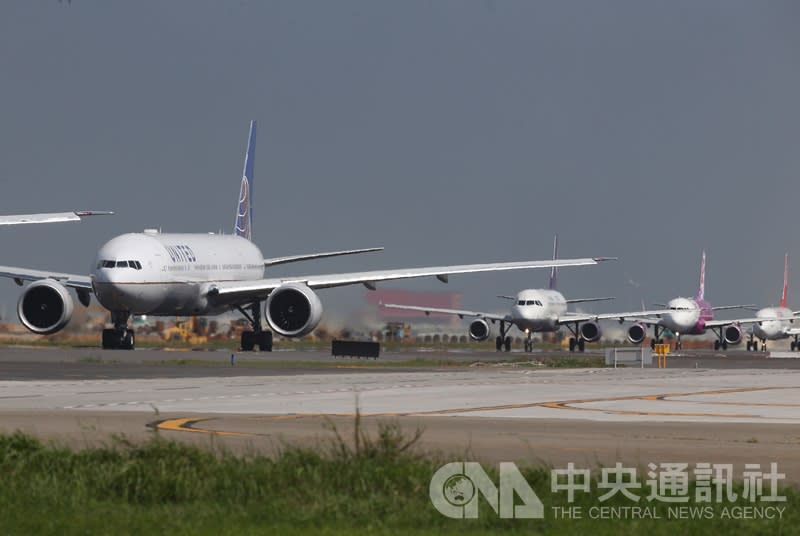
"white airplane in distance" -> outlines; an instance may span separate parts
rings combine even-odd
[[[93,293],[101,305],[110,311],[113,328],[103,330],[102,347],[112,349],[133,349],[135,333],[127,326],[130,315],[177,316],[213,315],[232,310],[239,310],[251,323],[252,330],[242,333],[241,348],[247,352],[258,345],[261,350],[271,350],[273,333],[262,328],[261,305],[267,322],[273,331],[287,337],[300,337],[313,331],[321,319],[322,306],[315,290],[346,285],[362,284],[371,289],[381,281],[434,276],[444,282],[453,274],[565,266],[595,265],[606,258],[588,258],[557,261],[530,261],[380,270],[348,273],[265,278],[265,268],[272,265],[378,250],[382,247],[264,259],[260,249],[251,241],[252,221],[252,196],[256,134],[256,121],[251,121],[233,235],[198,233],[167,234],[153,230],[117,236],[101,246],[88,276],[0,266],[0,276],[14,279],[17,284],[32,281],[21,294],[17,308],[19,319],[26,328],[38,334],[50,334],[59,331],[69,322],[73,309],[73,300],[67,288],[75,289],[80,304],[87,306]]]
[[[83,217],[101,215],[113,215],[112,211],[72,211],[70,212],[48,213],[22,214],[14,215],[0,215],[0,226],[26,224],[49,223],[80,221]]]
[[[758,343],[757,339],[761,341],[762,351],[767,351],[766,341],[780,340],[794,336],[790,346],[792,351],[800,350],[800,343],[798,339],[800,335],[800,327],[792,327],[794,320],[798,319],[799,311],[793,311],[787,307],[789,259],[787,253],[784,260],[784,272],[783,287],[779,307],[767,307],[759,310],[754,314],[761,320],[753,324],[747,344],[747,351],[758,351]]]
[[[566,299],[557,289],[557,267],[552,267],[548,288],[526,289],[519,292],[514,296],[498,296],[513,301],[510,314],[502,315],[485,312],[416,306],[399,304],[380,304],[385,308],[420,311],[428,314],[435,313],[455,315],[461,317],[474,318],[467,329],[471,340],[484,341],[492,335],[489,323],[499,323],[499,334],[495,339],[496,351],[510,351],[512,338],[506,334],[514,326],[526,334],[525,351],[529,352],[533,350],[532,334],[539,332],[555,332],[565,325],[572,335],[569,340],[569,348],[571,352],[578,348],[582,353],[585,349],[585,342],[597,342],[603,336],[598,320],[651,315],[667,312],[663,310],[599,314],[572,313],[567,311],[568,304],[613,300],[613,297]],[[553,259],[557,260],[558,242],[556,235],[553,246]]]
[[[703,335],[710,329],[716,334],[715,349],[726,349],[729,344],[738,344],[742,338],[742,330],[739,324],[756,322],[760,320],[752,318],[733,320],[714,320],[714,311],[719,310],[754,307],[751,305],[739,305],[712,307],[704,298],[706,254],[703,250],[701,264],[699,290],[694,298],[677,297],[671,300],[666,304],[667,310],[665,314],[657,314],[655,318],[631,318],[635,323],[628,329],[627,338],[632,344],[640,344],[646,339],[648,326],[654,326],[654,336],[651,342],[651,348],[664,341],[660,337],[662,330],[667,329],[676,335],[676,349],[681,349],[681,335]]]

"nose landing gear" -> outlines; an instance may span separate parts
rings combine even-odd
[[[135,346],[135,338],[134,331],[126,326],[131,313],[125,311],[112,311],[111,316],[114,327],[109,329],[104,329],[102,333],[102,349],[116,349],[133,350]]]

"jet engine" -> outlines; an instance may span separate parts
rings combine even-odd
[[[491,334],[491,330],[489,324],[483,319],[476,319],[470,323],[469,328],[469,335],[472,340],[479,341],[483,341],[489,338]]]
[[[736,324],[730,324],[724,328],[723,334],[725,341],[729,344],[735,345],[740,343],[742,339],[742,331],[740,326]]]
[[[636,344],[640,344],[644,341],[647,336],[647,326],[640,323],[636,323],[631,326],[628,330],[627,334],[627,338],[631,343]]]
[[[34,282],[27,286],[18,300],[17,311],[20,322],[29,330],[38,334],[50,334],[58,332],[66,326],[70,320],[73,312],[73,300],[65,286],[52,279],[43,279]]]
[[[300,337],[313,331],[320,322],[323,310],[319,298],[308,286],[297,283],[288,283],[278,287],[270,293],[265,305],[265,316],[272,330],[284,336],[291,337]]]
[[[594,342],[598,341],[601,337],[602,331],[599,325],[595,322],[586,322],[581,324],[579,332],[581,338],[588,342]]]

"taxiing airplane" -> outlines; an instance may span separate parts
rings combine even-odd
[[[50,223],[80,221],[83,217],[101,215],[112,215],[114,212],[106,211],[73,211],[71,212],[45,213],[10,215],[0,215],[0,226],[7,225]]]
[[[740,305],[713,307],[704,299],[706,254],[703,250],[701,264],[699,290],[694,298],[677,297],[671,300],[666,304],[668,309],[665,314],[660,314],[655,318],[644,318],[632,319],[635,323],[628,329],[627,338],[631,343],[640,344],[646,339],[648,326],[653,326],[654,336],[651,342],[651,348],[664,341],[659,337],[665,329],[670,331],[676,335],[676,349],[681,349],[681,336],[686,335],[703,335],[710,329],[716,334],[715,349],[727,349],[728,344],[738,344],[742,338],[741,324],[756,322],[756,319],[722,320],[714,320],[714,311],[720,310],[752,307],[752,305]]]
[[[761,320],[753,324],[747,344],[747,351],[758,351],[758,341],[761,341],[761,351],[767,351],[766,341],[771,341],[794,337],[790,346],[792,351],[800,350],[800,343],[798,339],[800,335],[800,327],[793,327],[794,320],[798,320],[799,311],[793,311],[787,307],[788,289],[788,280],[789,260],[787,253],[784,260],[784,272],[783,287],[779,307],[767,307],[759,310],[754,314]]]
[[[619,319],[629,317],[652,315],[665,312],[661,310],[633,312],[594,314],[573,313],[566,311],[569,304],[610,300],[614,297],[567,299],[557,290],[557,268],[553,267],[551,271],[548,288],[528,289],[520,291],[514,296],[498,296],[513,301],[510,314],[502,315],[484,312],[427,307],[399,304],[380,304],[386,308],[421,311],[427,314],[436,313],[455,315],[461,317],[474,318],[467,329],[471,340],[480,341],[488,339],[491,335],[490,323],[499,323],[499,334],[495,339],[496,350],[510,351],[511,337],[506,334],[514,326],[526,334],[525,351],[529,352],[533,350],[532,334],[539,332],[557,332],[563,325],[572,333],[569,342],[569,351],[584,351],[586,342],[597,342],[601,337],[602,331],[598,321],[605,319]],[[558,240],[555,236],[553,248],[553,260],[557,260]]]
[[[112,349],[133,349],[135,332],[127,326],[131,315],[175,316],[213,315],[237,309],[249,320],[253,330],[242,333],[241,348],[247,352],[258,345],[260,350],[271,350],[273,334],[262,327],[262,304],[267,323],[273,331],[287,337],[299,337],[312,332],[321,320],[322,306],[315,290],[360,283],[372,289],[380,281],[435,276],[444,283],[454,274],[565,266],[595,265],[606,258],[588,258],[557,261],[530,261],[382,270],[348,273],[265,278],[265,268],[272,265],[372,251],[378,248],[330,252],[266,259],[252,241],[252,196],[256,134],[256,121],[251,121],[233,235],[161,233],[155,230],[117,236],[101,246],[88,276],[0,266],[0,276],[11,278],[20,286],[25,281],[32,281],[21,294],[17,308],[19,320],[30,330],[39,334],[56,333],[69,322],[73,309],[73,300],[67,288],[75,289],[80,304],[88,306],[92,294],[110,312],[113,328],[103,330],[102,347]]]

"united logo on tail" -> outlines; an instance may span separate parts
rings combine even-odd
[[[242,179],[238,201],[234,233],[250,240],[252,239],[252,185],[254,173],[255,148],[256,136],[256,121],[252,120],[250,125],[250,129]]]

